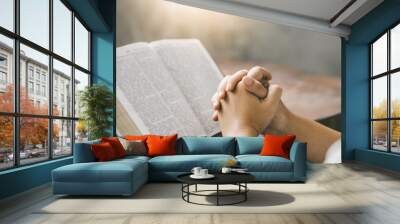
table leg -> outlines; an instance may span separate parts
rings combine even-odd
[[[195,192],[197,192],[198,191],[197,184],[195,184]]]
[[[184,199],[184,185],[182,182],[181,189],[182,199]]]
[[[247,187],[247,183],[245,183],[245,201],[247,201],[247,194],[248,190]]]
[[[190,192],[190,184],[188,184],[187,187],[187,192],[188,190],[187,197],[187,201],[190,202],[189,198]]]
[[[217,206],[219,206],[219,184],[217,184]]]

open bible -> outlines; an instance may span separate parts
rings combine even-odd
[[[175,39],[171,40],[162,40],[149,43],[138,42],[117,48],[117,131],[119,135],[132,134],[142,134],[151,133],[163,135],[177,133],[181,136],[213,135],[219,132],[218,124],[211,120],[212,113],[211,98],[223,76],[213,60],[200,42],[194,39]]]

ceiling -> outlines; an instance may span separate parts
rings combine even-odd
[[[221,12],[279,24],[293,26],[299,28],[325,33],[331,35],[343,37],[349,37],[351,30],[351,25],[357,21],[363,16],[380,4],[384,0],[167,0],[187,5]]]
[[[227,1],[245,4],[263,8],[267,8],[286,12],[320,19],[329,20],[352,0],[299,0],[262,0],[227,0]]]

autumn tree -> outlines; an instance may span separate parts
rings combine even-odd
[[[40,144],[44,146],[47,143],[49,127],[48,126],[48,119],[44,118],[20,117],[20,134],[19,138],[20,142],[20,148],[24,149],[26,145],[36,145]],[[0,126],[2,127],[0,130],[0,147],[5,148],[12,148],[13,144],[13,120],[11,116],[0,116]],[[29,96],[24,87],[20,87],[20,107],[21,113],[26,114],[37,114],[46,115],[48,112],[48,107],[41,105],[35,105],[29,98]],[[4,93],[0,94],[0,110],[4,112],[13,112],[14,103],[13,90],[13,86],[9,85]],[[53,128],[53,138],[58,137],[59,133],[59,128],[55,125]],[[58,113],[57,109],[55,113]]]
[[[0,116],[0,149],[12,149],[13,143],[13,121],[12,117],[8,116]],[[0,111],[5,112],[12,112],[13,110],[14,105],[13,103],[14,99],[13,94],[13,85],[8,85],[4,93],[0,94]]]
[[[385,138],[387,134],[387,122],[389,121],[378,121],[374,122],[373,127],[374,138]],[[387,111],[387,102],[386,100],[379,102],[381,103],[377,106],[373,107],[373,118],[387,118],[389,113]],[[390,126],[391,124],[391,137],[393,142],[395,142],[399,141],[400,135],[400,121],[392,120]],[[397,99],[395,99],[391,101],[391,117],[400,117],[400,101]]]

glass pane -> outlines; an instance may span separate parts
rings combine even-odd
[[[375,42],[373,43],[372,47],[373,49],[372,54],[373,65],[372,63],[373,71],[373,76],[377,75],[387,71],[387,34],[385,34]]]
[[[21,44],[20,80],[21,84],[20,95],[20,107],[21,113],[30,114],[34,114],[47,115],[48,113],[49,100],[48,87],[48,64],[49,58],[48,56]]]
[[[373,131],[372,137],[373,145],[373,149],[385,151],[387,151],[387,121],[373,121],[372,124],[372,133]]]
[[[78,142],[84,142],[88,140],[88,131],[87,127],[86,122],[82,120],[79,120],[75,122],[75,143]]]
[[[393,152],[400,153],[400,120],[395,120],[391,121],[391,151]]]
[[[372,93],[373,97],[372,101],[373,107],[373,118],[386,118],[387,116],[387,78],[385,75],[384,77],[378,78],[373,80],[372,86],[373,90]]]
[[[89,33],[86,29],[76,17],[75,20],[75,63],[86,69],[89,69]]]
[[[72,83],[71,66],[65,64],[57,60],[53,60],[53,115],[65,117],[72,117]]]
[[[70,60],[71,60],[71,56],[72,46],[71,42],[72,34],[72,24],[71,20],[72,16],[72,12],[59,0],[53,0],[53,18],[54,16],[53,23],[53,51],[58,54]]]
[[[45,160],[49,158],[48,145],[48,119],[40,118],[21,117],[20,120],[20,163],[23,164],[33,163],[38,161]]]
[[[34,0],[36,1],[28,0],[20,0],[20,32],[22,36],[31,41],[43,47],[48,48],[49,42],[49,0]]]
[[[89,75],[80,71],[80,70],[75,69],[75,117],[79,117],[81,113],[80,101],[80,97],[81,93],[89,84]]]
[[[13,65],[13,40],[2,35],[0,35],[0,112],[13,112],[14,102],[14,88]]]
[[[399,86],[400,88],[400,72],[396,73],[391,75],[391,116],[394,117],[399,117],[400,119],[400,91]]]
[[[55,157],[59,157],[69,155],[73,154],[72,153],[72,121],[70,120],[53,120],[53,136],[52,134],[53,142],[53,156]]]
[[[11,0],[1,0],[0,3],[0,26],[9,30],[12,31],[14,30],[13,27],[14,8],[13,3],[15,1]]]
[[[13,145],[13,118],[9,116],[0,116],[0,166],[0,170],[3,169],[7,168],[12,167],[14,162]]]
[[[400,67],[400,24],[391,30],[391,69],[394,69]]]

